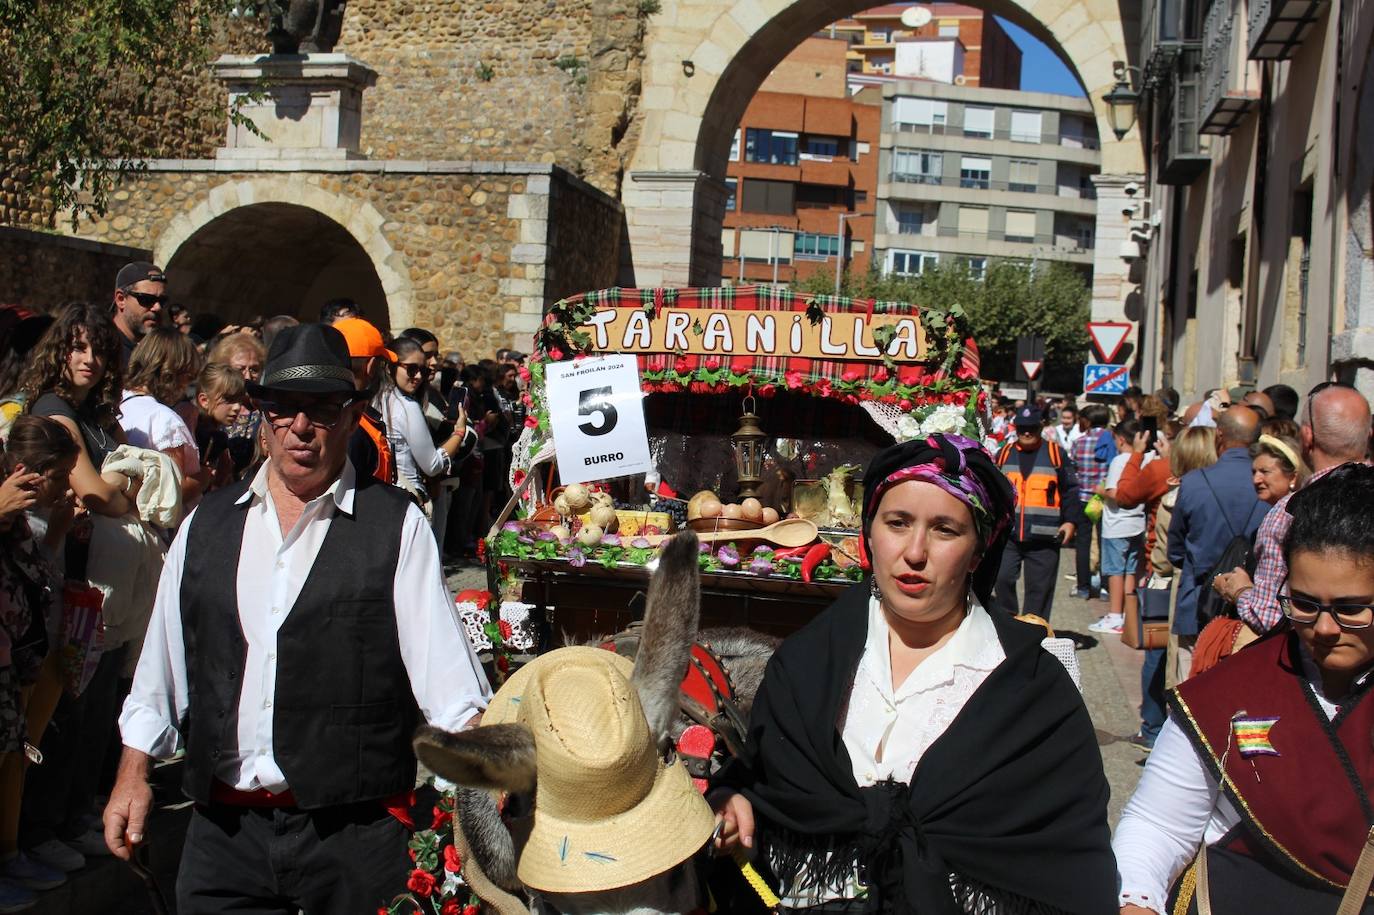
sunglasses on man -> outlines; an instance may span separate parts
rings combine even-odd
[[[142,307],[146,308],[150,308],[156,305],[161,307],[165,307],[169,300],[168,296],[164,294],[156,294],[123,289],[121,292],[125,295],[133,298],[139,302]]]
[[[357,402],[358,397],[346,397],[341,399],[333,398],[304,398],[258,399],[255,403],[273,428],[281,428],[293,424],[298,416],[304,414],[312,426],[329,430],[339,423],[348,407]]]

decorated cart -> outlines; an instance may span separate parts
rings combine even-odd
[[[635,618],[661,538],[689,525],[701,535],[702,626],[739,625],[784,636],[801,626],[861,576],[857,543],[864,468],[873,454],[890,444],[933,432],[959,432],[979,438],[986,402],[978,380],[978,356],[960,311],[934,311],[908,304],[812,295],[766,287],[603,290],[562,300],[546,316],[524,375],[527,419],[512,456],[512,496],[484,544],[493,593],[505,596],[500,632],[535,650],[620,631]],[[623,369],[631,380],[629,398],[596,372]]]

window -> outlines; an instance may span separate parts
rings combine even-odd
[[[936,133],[944,133],[948,107],[946,102],[920,98],[903,97],[895,99],[893,109],[893,122],[897,130]]]
[[[1034,193],[1038,190],[1039,164],[1036,160],[1013,159],[1009,161],[1009,182],[1008,191]]]
[[[1094,246],[1094,227],[1092,223],[1081,223],[1076,227],[1075,234],[1075,239],[1078,245],[1081,250],[1091,250]]]
[[[798,233],[795,237],[795,256],[799,258],[816,258],[821,259],[838,256],[839,251],[839,241],[838,236],[834,235],[810,233]]]
[[[750,128],[746,130],[745,161],[768,164],[796,165],[798,161],[798,133]]]
[[[808,136],[805,141],[805,154],[815,156],[835,157],[839,155],[840,140],[834,137],[820,136]]]
[[[868,200],[868,192],[865,190],[854,190],[854,204],[865,204]]]
[[[791,232],[775,232],[768,230],[755,230],[747,229],[740,232],[739,253],[747,261],[790,263],[792,258],[793,236]]]
[[[918,275],[938,262],[938,256],[931,253],[900,250],[891,250],[888,256],[888,272],[897,275]]]
[[[967,237],[982,238],[987,236],[989,217],[989,210],[985,207],[975,207],[961,206],[959,210],[958,223],[960,237]]]
[[[964,110],[964,136],[969,137],[991,139],[993,135],[994,123],[994,109],[970,106],[966,106]]]
[[[893,153],[892,180],[903,182],[937,184],[941,183],[943,167],[943,155],[937,152],[926,150],[900,150]]]
[[[1041,143],[1042,131],[1042,113],[1037,111],[1011,111],[1011,140],[1019,142]]]
[[[732,228],[725,228],[722,232],[722,253],[724,258],[733,258],[736,253],[736,230]]]
[[[791,215],[795,213],[795,185],[790,182],[750,179],[744,182],[741,196],[740,209],[745,212],[762,213],[776,215]]]
[[[896,211],[897,230],[899,234],[908,234],[917,235],[921,234],[924,226],[924,212],[919,209],[903,208]]]
[[[961,162],[960,187],[967,188],[986,189],[990,187],[991,159],[963,156]]]
[[[737,203],[738,179],[728,178],[725,181],[727,192],[726,211],[736,211]]]
[[[1036,215],[1034,211],[1023,211],[1009,210],[1006,214],[1005,240],[1009,242],[1026,243],[1034,243],[1036,232]]]
[[[940,24],[938,28],[938,35],[941,37],[959,37],[959,26],[957,22],[951,23]]]
[[[734,133],[729,157],[730,161],[739,161],[740,151],[740,144],[741,134],[740,129],[737,128]]]
[[[986,279],[987,265],[987,259],[984,257],[969,257],[964,259],[963,263],[967,270],[971,278],[980,281]]]
[[[826,185],[798,184],[795,191],[796,209],[822,209],[847,205],[847,188]]]

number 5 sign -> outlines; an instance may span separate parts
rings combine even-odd
[[[551,363],[546,367],[546,393],[561,482],[565,484],[605,479],[647,472],[653,469],[647,437],[637,361],[633,355],[617,355],[597,358]]]

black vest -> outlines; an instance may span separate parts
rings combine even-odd
[[[361,477],[355,492],[352,516],[337,510],[300,593],[278,633],[277,672],[273,709],[273,755],[300,807],[307,809],[386,797],[413,789],[417,766],[411,744],[419,716],[399,647],[393,592],[403,522],[410,502],[402,491]],[[239,621],[236,579],[248,502],[234,504],[248,488],[246,482],[207,495],[199,505],[188,531],[180,595],[189,691],[188,720],[182,723],[187,763],[183,791],[195,801],[208,804],[215,767],[234,744],[238,704],[247,646]]]

